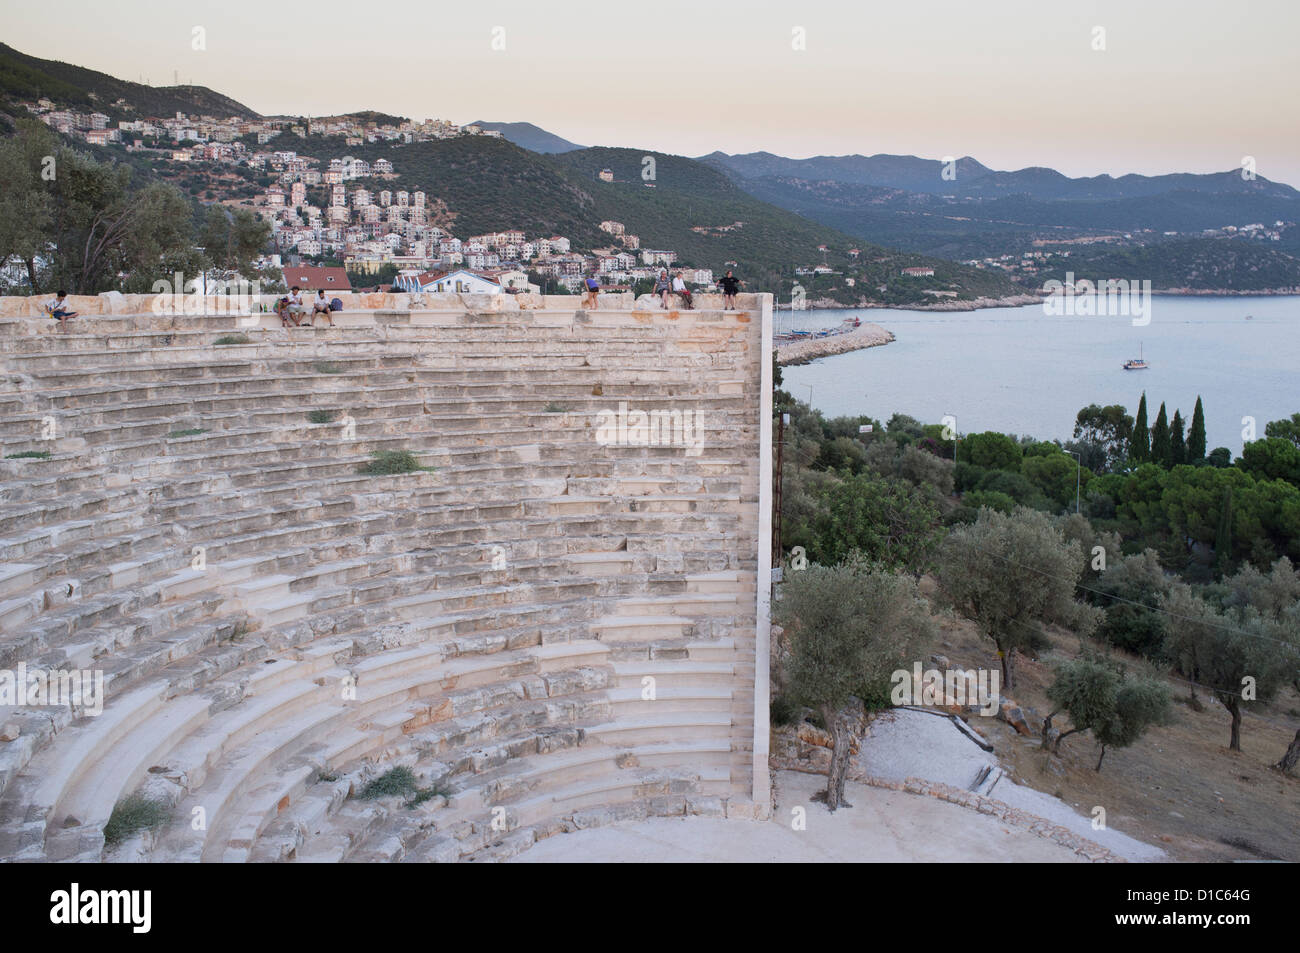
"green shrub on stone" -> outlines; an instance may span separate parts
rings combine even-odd
[[[391,475],[422,471],[426,471],[430,469],[422,466],[410,451],[385,450],[372,453],[372,459],[361,467],[360,473],[370,475]]]
[[[119,843],[138,831],[157,828],[167,822],[171,812],[169,806],[164,802],[150,798],[139,792],[128,796],[117,802],[105,827],[103,832],[106,845],[112,846]]]

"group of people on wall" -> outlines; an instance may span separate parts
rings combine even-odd
[[[686,309],[693,309],[693,298],[679,270],[670,277],[666,268],[661,270],[653,288],[653,294],[658,297],[663,308],[669,308],[669,294],[675,295],[681,298]],[[742,282],[735,277],[732,270],[728,270],[723,278],[719,279],[718,284],[724,295],[724,310],[736,310],[736,295]],[[585,280],[584,306],[593,310],[597,308],[600,285],[596,272],[591,272]]]
[[[327,298],[323,289],[318,289],[317,296],[308,303],[304,302],[300,286],[293,286],[290,291],[276,302],[275,311],[283,327],[300,327],[305,319],[314,328],[317,314],[323,315],[333,327],[332,312],[341,310],[340,300]],[[652,293],[660,299],[661,307],[668,308],[670,294],[679,296],[687,309],[693,309],[692,295],[679,270],[670,277],[666,269],[661,269]],[[61,325],[78,314],[69,307],[66,291],[60,290],[55,298],[45,304],[44,310],[50,317],[59,320]],[[734,276],[731,269],[717,282],[724,294],[724,310],[736,310],[736,295],[742,282]],[[584,307],[597,309],[600,283],[594,271],[585,280]]]

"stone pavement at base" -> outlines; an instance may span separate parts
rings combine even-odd
[[[940,800],[847,783],[845,796],[853,806],[831,813],[810,797],[825,785],[824,777],[781,771],[774,776],[777,804],[773,818],[765,823],[697,817],[661,818],[552,836],[514,858],[512,862],[950,862],[1079,862],[1083,859],[1066,848],[1024,830],[1009,827],[995,819]],[[805,808],[807,825],[803,831],[792,830],[792,808]]]
[[[1085,804],[1074,808],[1060,799],[1020,784],[1003,775],[997,753],[985,753],[947,719],[925,712],[900,709],[884,714],[872,723],[870,735],[862,739],[857,761],[867,775],[899,782],[911,777],[950,785],[964,790],[973,789],[981,770],[997,772],[980,789],[983,794],[1090,840],[1131,862],[1153,862],[1169,860],[1164,850],[1127,835],[1112,827],[1095,830]]]

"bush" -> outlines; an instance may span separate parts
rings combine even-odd
[[[324,424],[333,422],[337,416],[337,411],[331,410],[317,409],[319,410],[313,410],[308,413],[308,419],[310,423],[317,424]]]
[[[165,802],[149,798],[139,792],[128,796],[116,803],[103,832],[106,845],[115,845],[138,831],[158,828],[167,821],[171,813],[169,806]]]
[[[332,375],[336,374],[340,374],[344,371],[340,366],[332,362],[319,362],[313,365],[315,370],[319,373]]]
[[[433,784],[426,788],[420,788],[411,769],[404,766],[397,766],[367,783],[357,797],[364,800],[371,800],[387,797],[403,797],[407,808],[413,808],[435,797],[448,797],[451,791],[441,784]]]
[[[1162,658],[1164,643],[1164,621],[1158,608],[1162,598],[1170,592],[1171,582],[1166,576],[1154,551],[1147,549],[1141,554],[1130,555],[1112,565],[1090,585],[1095,591],[1089,600],[1105,609],[1105,615],[1097,633],[1099,637],[1120,648],[1152,658]]]
[[[415,776],[409,767],[398,766],[369,781],[357,796],[363,800],[371,800],[384,797],[405,796],[413,795],[418,789]]]
[[[942,522],[945,527],[949,527],[972,524],[977,520],[979,511],[977,507],[966,506],[964,503],[955,507],[945,514]]]
[[[811,527],[813,546],[808,549],[810,557],[823,564],[839,563],[855,551],[890,567],[904,567],[913,572],[922,572],[927,566],[939,536],[939,510],[928,495],[905,481],[861,475],[844,478],[823,492]]]
[[[854,474],[860,473],[866,464],[867,450],[858,439],[841,436],[822,444],[817,458],[812,465],[813,469],[830,470],[844,470]]]
[[[200,435],[208,432],[207,428],[191,428],[189,429],[182,429],[173,431],[168,434],[168,438],[179,438]]]
[[[1016,501],[1006,494],[995,491],[984,491],[979,490],[969,492],[963,495],[962,500],[963,507],[977,511],[982,508],[987,508],[1005,514],[1011,513],[1016,507]]]
[[[770,721],[773,725],[782,726],[794,724],[800,709],[783,695],[778,694],[772,697],[769,706],[769,713]]]
[[[856,693],[861,700],[865,711],[870,712],[880,711],[893,707],[893,702],[891,696],[891,682],[887,680],[878,680],[863,684]]]
[[[963,493],[976,488],[989,472],[986,468],[958,461],[954,469],[954,488],[956,492]]]
[[[246,334],[223,335],[214,340],[214,345],[240,345],[250,343],[250,339]]]
[[[1045,509],[1052,508],[1044,496],[1030,479],[1018,472],[994,470],[986,473],[975,488],[977,491],[1003,494],[1009,497],[1018,504],[1036,509]]]
[[[8,455],[7,454],[6,459],[49,459],[52,454],[48,451],[25,451]]]
[[[372,453],[372,460],[361,466],[360,473],[371,475],[390,475],[421,471],[432,469],[421,466],[415,456],[409,451],[401,451],[385,450]]]

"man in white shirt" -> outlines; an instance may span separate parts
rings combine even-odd
[[[333,327],[332,314],[329,299],[326,298],[323,289],[318,289],[318,296],[313,302],[313,307],[311,317],[311,324],[314,326],[317,314],[324,314],[329,321],[330,326]]]
[[[674,275],[672,283],[672,288],[673,292],[682,298],[687,309],[693,309],[692,296],[679,272]]]
[[[78,316],[76,311],[69,310],[66,291],[60,290],[54,299],[46,303],[44,309],[51,317],[60,321],[62,327],[67,319]]]

